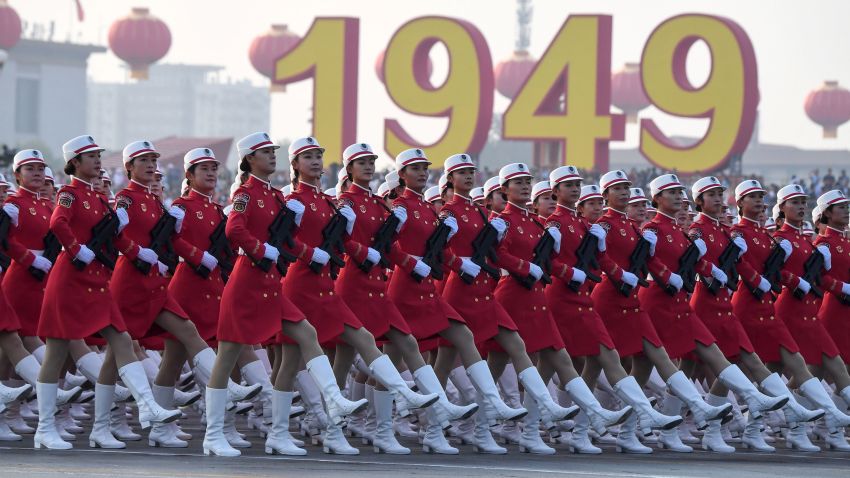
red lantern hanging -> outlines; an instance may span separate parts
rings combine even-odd
[[[254,38],[249,48],[249,58],[254,68],[261,74],[271,80],[270,91],[275,92],[280,92],[285,91],[285,85],[281,84],[276,84],[273,82],[275,75],[275,64],[277,60],[297,45],[301,38],[293,32],[289,31],[287,25],[280,24],[276,24],[271,26],[270,30],[263,34]]]
[[[114,54],[126,62],[130,67],[130,77],[136,79],[148,79],[148,67],[165,56],[171,45],[171,35],[168,27],[162,20],[150,14],[148,8],[133,8],[130,15],[116,21],[111,25],[108,35],[108,42]]]
[[[22,31],[21,24],[21,20],[18,14],[12,7],[8,5],[6,0],[0,0],[0,50],[8,50],[15,46],[20,39]]]
[[[513,99],[518,93],[533,70],[537,61],[526,51],[517,51],[508,59],[498,63],[494,69],[495,85],[498,92],[509,99]]]
[[[823,138],[837,138],[837,127],[850,120],[850,91],[839,86],[837,81],[825,81],[823,86],[809,93],[805,101],[804,108],[807,115],[812,121],[822,126],[823,130]]]
[[[640,65],[636,63],[626,63],[622,69],[612,75],[611,80],[611,103],[625,113],[629,123],[636,123],[638,112],[651,105],[643,90],[640,69]]]

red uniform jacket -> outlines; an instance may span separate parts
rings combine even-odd
[[[831,251],[832,268],[828,275],[833,279],[832,287],[828,289],[818,313],[818,318],[823,321],[827,330],[830,334],[838,347],[842,357],[850,357],[850,316],[850,306],[841,302],[838,298],[841,293],[841,286],[845,283],[850,282],[850,242],[844,232],[831,228],[827,228],[824,235],[819,235],[815,241],[816,245],[826,245]]]

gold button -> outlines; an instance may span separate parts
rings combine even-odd
[[[379,297],[383,298],[384,297],[384,293],[379,293]]]
[[[582,312],[583,308],[582,310],[582,307],[578,307],[578,311],[581,312]]]
[[[372,297],[374,295],[371,293],[372,292],[368,293],[368,297]]]
[[[209,299],[211,297],[210,294],[206,294],[206,298]]]
[[[90,288],[88,288],[88,292],[92,292],[92,289]]]
[[[430,298],[433,298],[434,296],[433,292],[432,294],[431,292],[429,295]]]
[[[319,292],[319,296],[322,297],[323,295],[323,293],[321,292]]]
[[[266,298],[268,297],[268,294],[267,293],[263,293],[263,297]]]

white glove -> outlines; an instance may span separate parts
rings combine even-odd
[[[724,271],[712,264],[711,274],[713,278],[720,282],[723,285],[727,284],[728,280],[727,274]]]
[[[330,258],[329,253],[320,248],[316,247],[313,250],[313,254],[311,258],[311,262],[319,263],[324,266],[329,262]]]
[[[299,201],[294,199],[288,199],[285,204],[286,208],[295,213],[295,223],[299,227],[305,210],[305,206]]]
[[[399,224],[395,232],[399,232],[405,223],[407,219],[407,213],[406,208],[401,206],[397,206],[392,210],[392,214],[399,220]]]
[[[811,289],[811,284],[803,278],[799,278],[799,283],[797,287],[797,289],[801,290],[804,294],[808,294]]]
[[[380,262],[381,256],[380,252],[370,247],[367,250],[367,255],[366,260],[373,265],[377,264]]]
[[[683,279],[679,275],[675,273],[671,273],[671,274],[667,282],[669,284],[668,285],[672,286],[678,290],[676,291],[681,290],[681,289],[683,285]]]
[[[117,230],[120,234],[129,223],[129,217],[126,209],[122,208],[117,208],[115,213],[119,221],[119,225]]]
[[[432,268],[420,260],[417,261],[414,267],[413,272],[417,275],[423,278],[429,276]]]
[[[532,277],[534,277],[535,280],[539,280],[542,276],[543,275],[543,271],[541,267],[533,263],[530,263],[530,267],[529,272]]]
[[[586,273],[582,270],[577,268],[573,268],[573,275],[571,279],[572,282],[576,282],[580,284],[584,283],[586,279]]]
[[[743,254],[747,252],[748,248],[746,241],[741,237],[735,237],[732,241],[740,250],[738,258],[739,257],[740,258]]]
[[[348,206],[344,206],[339,209],[339,213],[347,219],[346,226],[346,231],[348,235],[352,235],[354,224],[357,218],[356,214],[352,208]]]
[[[761,275],[760,280],[760,281],[757,287],[760,290],[764,293],[767,293],[771,288],[771,284],[767,279],[762,276]]]
[[[185,218],[185,211],[179,207],[173,205],[168,211],[169,214],[176,219],[175,232],[179,233],[181,231],[184,218]]]
[[[474,278],[478,276],[482,267],[468,259],[462,259],[461,270],[463,273],[473,277]]]
[[[264,250],[263,257],[270,260],[271,262],[276,263],[278,259],[280,254],[279,250],[275,247],[267,243],[264,243]]]
[[[140,247],[138,254],[138,259],[139,259],[149,264],[154,265],[158,262],[158,255],[152,250],[148,248]]]
[[[621,281],[634,288],[637,286],[638,281],[638,277],[632,273],[627,271],[623,271]]]
[[[95,257],[95,254],[85,245],[81,245],[79,250],[75,257],[75,259],[79,260],[85,264],[90,264]]]
[[[507,229],[507,225],[505,221],[501,218],[493,218],[489,223],[497,232],[497,237],[500,242],[504,237]]]
[[[828,272],[831,268],[831,252],[829,248],[824,245],[817,245],[817,249],[824,257],[824,267]]]
[[[16,205],[9,203],[3,204],[3,211],[10,217],[12,225],[17,226],[18,224],[19,209]]]
[[[850,283],[846,283],[846,282],[842,284],[842,294],[850,296]]]
[[[782,248],[785,253],[785,256],[784,261],[787,262],[791,255],[793,250],[791,243],[787,240],[786,239],[782,239],[779,243],[779,247]]]
[[[605,252],[606,248],[607,248],[606,243],[607,231],[602,227],[598,224],[592,224],[589,230],[589,233],[597,237],[598,241],[598,252]]]
[[[650,244],[650,256],[654,256],[655,252],[656,242],[657,244],[657,238],[656,234],[652,231],[647,230],[642,233],[643,238],[647,240]]]
[[[707,247],[704,241],[700,238],[697,239],[693,241],[694,245],[698,248],[699,254],[699,258],[701,258],[705,255],[707,251]]]
[[[554,246],[554,250],[556,254],[560,253],[561,239],[561,235],[560,230],[554,227],[550,227],[545,230],[553,237],[555,242]]]
[[[51,261],[41,256],[36,255],[33,264],[32,262],[32,267],[33,267],[46,273],[48,273],[52,267]]]
[[[201,265],[204,266],[207,270],[211,271],[215,269],[218,265],[218,261],[216,257],[206,251],[205,250],[201,259]]]
[[[159,274],[165,276],[168,272],[168,266],[160,261],[157,261],[157,265]]]
[[[451,239],[458,231],[458,227],[457,220],[453,217],[449,216],[443,220],[444,224],[450,228],[450,231],[447,238],[447,241]]]

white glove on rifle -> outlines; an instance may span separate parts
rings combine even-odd
[[[550,227],[545,230],[553,237],[554,241],[554,245],[553,249],[556,254],[560,253],[561,239],[561,235],[560,230],[554,227]]]
[[[786,239],[782,239],[779,243],[779,247],[782,248],[785,253],[784,262],[787,262],[791,255],[793,250],[791,243],[787,240]]]
[[[119,225],[117,231],[119,233],[121,233],[125,227],[129,224],[129,217],[126,209],[122,208],[117,208],[115,213],[119,221]]]
[[[850,296],[850,283],[846,283],[846,282],[842,284],[842,289],[841,287],[842,293],[842,294]]]
[[[760,281],[757,287],[760,290],[764,293],[767,293],[771,288],[771,284],[765,277],[761,276],[760,277]]]
[[[424,278],[429,276],[432,268],[422,261],[418,259],[414,267],[413,272],[417,275]]]
[[[11,223],[15,226],[19,225],[18,224],[19,209],[16,205],[9,203],[3,204],[3,211],[10,217]]]
[[[673,273],[672,272],[668,280],[668,285],[673,286],[678,291],[682,289],[683,285],[683,280],[680,275]]]
[[[159,274],[165,276],[168,272],[168,266],[160,261],[157,261],[157,265]]]
[[[724,286],[727,284],[728,280],[727,274],[724,271],[712,264],[711,274],[713,278],[720,282]]]
[[[540,280],[543,274],[543,271],[541,267],[533,263],[530,263],[530,268],[529,272],[532,277],[536,280]]]
[[[498,232],[497,237],[500,242],[504,237],[506,232],[507,226],[506,222],[501,218],[494,218],[488,223]]]
[[[397,206],[392,210],[392,214],[399,220],[399,224],[396,229],[396,232],[399,232],[405,223],[407,219],[407,213],[406,208],[401,206]]]
[[[348,235],[352,234],[355,222],[357,218],[356,214],[352,208],[348,206],[344,206],[339,208],[339,212],[346,220],[346,231]]]
[[[157,264],[158,260],[158,255],[152,250],[148,248],[140,247],[137,257],[141,260],[149,264],[153,265]]]
[[[51,261],[41,256],[36,255],[33,264],[32,262],[32,267],[33,267],[45,273],[48,273],[52,267]]]
[[[201,261],[201,265],[205,267],[207,270],[211,271],[215,269],[218,265],[218,261],[215,256],[204,250]]]
[[[654,256],[655,252],[656,242],[657,244],[657,238],[656,234],[652,231],[647,230],[642,233],[643,238],[647,240],[650,244],[650,256]]]
[[[448,233],[447,240],[448,242],[456,234],[458,230],[458,226],[457,221],[454,217],[449,216],[443,220],[444,224],[450,228],[450,232]]]
[[[799,278],[799,283],[797,287],[797,289],[801,290],[804,294],[808,294],[811,289],[811,284],[803,278]]]
[[[817,250],[823,255],[824,259],[824,267],[828,272],[831,268],[831,252],[829,248],[824,245],[818,245]]]
[[[320,248],[316,247],[313,250],[313,254],[311,258],[311,262],[319,263],[323,266],[329,262],[330,258],[329,253]]]
[[[95,257],[95,254],[85,245],[81,245],[79,251],[74,258],[82,262],[87,265],[90,264]]]
[[[707,247],[705,243],[702,239],[699,238],[695,240],[694,239],[693,244],[698,248],[699,254],[699,258],[701,258],[705,255],[707,251]]]
[[[589,233],[597,237],[598,241],[598,252],[603,252],[607,249],[606,243],[607,231],[602,227],[598,224],[592,224],[589,230]]]
[[[478,276],[482,268],[477,264],[473,262],[469,259],[463,258],[462,261],[461,268],[460,266],[462,272],[474,278]]]
[[[299,227],[305,210],[305,206],[299,201],[295,199],[288,199],[285,204],[286,208],[295,213],[295,224]]]
[[[632,273],[627,271],[623,271],[621,281],[633,288],[637,286],[638,282],[638,277]]]
[[[740,249],[739,254],[739,258],[745,253],[747,252],[748,248],[746,241],[741,237],[736,237],[731,241]]]
[[[578,268],[573,268],[573,275],[571,279],[571,282],[576,282],[580,284],[584,283],[586,279],[586,273],[582,270]]]
[[[168,214],[169,214],[176,219],[175,232],[179,233],[181,231],[184,218],[185,218],[185,211],[179,207],[173,206],[168,210]]]
[[[278,249],[268,243],[264,243],[264,251],[263,256],[265,259],[269,259],[272,263],[277,263],[280,253]]]
[[[367,250],[367,255],[366,260],[373,265],[377,264],[380,262],[381,256],[380,252],[370,247]]]

